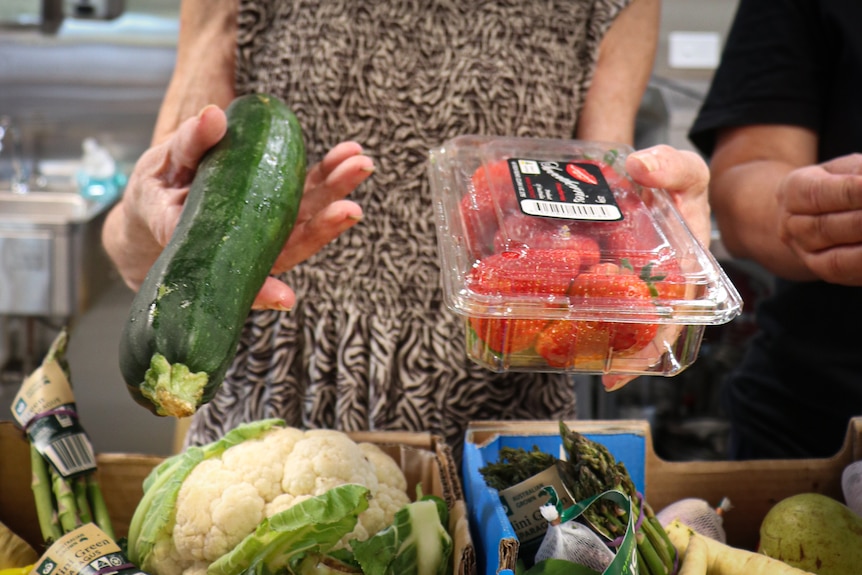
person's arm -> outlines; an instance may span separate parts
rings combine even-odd
[[[183,0],[180,10],[180,26],[174,70],[160,108],[152,137],[153,146],[141,157],[131,175],[123,197],[108,214],[102,232],[102,243],[127,285],[136,290],[169,238],[183,205],[186,189],[204,152],[220,139],[226,128],[224,116],[219,110],[204,108],[211,103],[223,110],[234,97],[234,57],[238,3],[234,0]],[[188,119],[188,124],[181,134],[178,128]],[[168,142],[176,133],[182,136]]]
[[[775,275],[788,279],[801,280],[815,279],[813,275],[790,247],[781,240],[780,221],[779,187],[783,179],[795,169],[816,163],[817,157],[817,135],[806,128],[777,125],[754,125],[722,130],[718,135],[716,147],[711,159],[710,203],[725,247],[734,256],[758,262]]]
[[[658,38],[660,11],[660,0],[634,0],[620,12],[609,28],[600,45],[597,65],[579,118],[576,137],[580,139],[632,144],[634,140],[635,119],[653,68]]]
[[[862,285],[862,156],[855,154],[817,164],[818,137],[812,130],[799,127],[776,125],[754,125],[720,131],[711,165],[712,175],[710,198],[723,241],[730,252],[738,257],[754,260],[779,277],[796,281],[821,280],[848,285]]]
[[[654,64],[660,20],[660,0],[633,0],[615,19],[601,43],[597,67],[580,116],[576,135],[579,139],[633,144],[636,117]],[[693,152],[679,150],[663,145],[635,152],[627,159],[626,168],[635,181],[642,185],[667,189],[692,232],[704,246],[709,246],[711,225],[706,191],[709,178],[708,168],[703,160]]]
[[[175,67],[160,109],[152,140],[153,144],[159,143],[176,130],[183,121],[198,114],[206,105],[214,104],[223,109],[234,99],[234,83],[238,4],[238,0],[182,0],[179,18],[180,25]]]

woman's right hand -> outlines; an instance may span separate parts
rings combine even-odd
[[[122,198],[109,214],[102,232],[103,244],[126,284],[134,290],[139,289],[148,271],[171,237],[180,217],[189,188],[201,159],[207,151],[221,139],[227,129],[224,110],[212,105],[204,108],[198,115],[183,122],[174,133],[146,151],[135,165]],[[325,245],[361,219],[362,210],[355,202],[344,199],[374,171],[372,159],[363,155],[361,146],[354,142],[344,142],[334,147],[321,162],[309,168],[296,225],[273,269],[273,274],[285,271],[314,254]],[[290,309],[296,301],[293,291],[282,282],[272,277],[268,279],[254,303],[255,308]]]

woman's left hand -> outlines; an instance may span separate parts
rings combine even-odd
[[[659,145],[634,152],[628,156],[625,166],[628,173],[639,184],[646,187],[665,189],[670,194],[684,220],[694,235],[705,248],[709,247],[711,232],[710,210],[707,193],[710,175],[708,167],[702,157],[694,152],[679,150],[667,145]],[[611,391],[619,389],[637,377],[632,375],[602,375],[602,383],[606,390]]]
[[[627,157],[625,166],[628,173],[638,184],[647,187],[664,189],[669,192],[684,220],[695,236],[705,248],[709,247],[711,231],[710,208],[707,194],[710,176],[709,168],[701,156],[691,151],[679,150],[667,145],[659,145],[634,152]]]

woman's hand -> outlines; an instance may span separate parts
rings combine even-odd
[[[634,152],[627,157],[625,166],[627,171],[636,182],[645,187],[660,188],[669,192],[684,220],[694,235],[705,248],[709,247],[711,232],[710,207],[708,202],[709,168],[700,155],[691,151],[679,150],[667,145],[659,145]]]
[[[706,249],[709,245],[711,230],[710,210],[707,191],[710,177],[709,170],[704,160],[694,152],[678,150],[666,145],[660,145],[631,153],[626,160],[626,169],[635,181],[643,186],[664,189],[669,192],[684,220],[695,236]],[[621,388],[637,377],[632,375],[602,375],[602,384],[608,392]],[[658,337],[668,337],[668,330],[660,330]]]
[[[179,219],[198,164],[205,153],[222,138],[226,130],[226,118],[223,110],[215,106],[207,106],[195,117],[184,121],[174,133],[144,153],[135,166],[122,199],[111,211],[103,229],[103,244],[127,285],[138,290],[148,271],[171,237]],[[374,171],[373,161],[362,153],[362,147],[354,142],[344,142],[334,147],[320,163],[309,168],[296,224],[273,269],[273,274],[286,271],[315,253],[340,234],[361,219],[362,209],[354,202],[344,199]],[[289,309],[295,304],[295,295],[289,287],[271,276],[266,281],[254,303],[256,309]]]

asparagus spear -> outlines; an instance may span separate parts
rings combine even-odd
[[[62,534],[59,523],[53,498],[53,491],[47,462],[35,447],[31,445],[31,458],[32,480],[31,485],[35,501],[38,520],[44,541],[49,544],[60,538]]]
[[[111,521],[100,486],[94,473],[72,478],[65,478],[51,465],[35,446],[31,445],[32,488],[36,502],[37,515],[44,540],[49,544],[68,532],[85,523],[94,522],[110,537],[115,538]],[[68,340],[68,331],[64,327],[55,338],[43,360],[42,365],[55,361],[59,364],[67,379],[71,382],[71,372],[66,356]]]
[[[77,507],[74,494],[66,479],[49,465],[51,472],[52,483],[57,512],[61,528],[64,534],[70,532],[80,525],[77,516]]]

